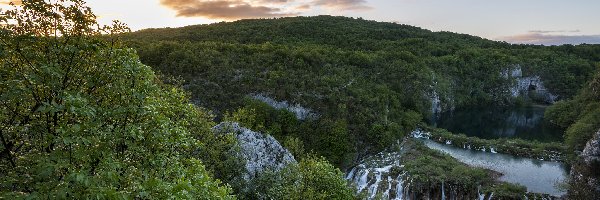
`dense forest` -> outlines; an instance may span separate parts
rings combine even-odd
[[[593,114],[594,105],[578,110],[563,107],[580,101],[579,90],[589,84],[600,65],[600,45],[565,45],[559,46],[513,45],[467,35],[444,32],[434,32],[406,25],[332,16],[317,16],[274,19],[241,20],[236,22],[161,29],[148,29],[125,35],[126,43],[138,51],[141,61],[190,91],[195,104],[208,108],[220,118],[236,115],[246,115],[235,119],[248,127],[271,134],[291,149],[302,146],[302,152],[311,152],[324,157],[342,169],[346,169],[365,156],[385,149],[414,129],[421,126],[440,111],[491,104],[500,107],[529,104],[552,104],[537,96],[513,96],[510,87],[516,81],[504,75],[516,70],[522,70],[523,76],[539,76],[548,90],[562,100],[550,109],[547,120],[567,129],[565,141],[569,162],[576,162],[576,153],[568,153],[580,151],[598,127],[600,122]],[[304,106],[319,116],[298,121],[287,109],[276,109],[256,99],[263,96]],[[522,144],[544,149],[564,149],[555,143],[545,144]],[[587,120],[584,124],[569,125],[579,118]],[[556,110],[569,110],[569,114],[556,112]],[[437,111],[435,97],[440,98]],[[302,153],[294,152],[295,156],[302,157]],[[583,109],[585,114],[577,116]]]
[[[502,75],[506,71],[521,67],[524,75],[539,75],[549,91],[562,99],[570,99],[592,78],[598,67],[600,48],[596,45],[588,45],[547,47],[530,45],[512,45],[471,36],[445,32],[434,32],[410,26],[342,17],[318,16],[260,20],[241,20],[236,22],[191,26],[174,29],[148,29],[123,36],[130,46],[138,50],[141,61],[165,75],[174,79],[191,93],[197,104],[210,109],[218,115],[235,112],[237,108],[256,112],[257,124],[245,124],[271,134],[280,139],[287,137],[300,138],[308,149],[326,157],[340,167],[347,166],[355,157],[380,151],[415,128],[422,121],[432,116],[432,100],[436,95],[440,98],[442,111],[465,107],[492,104],[499,106],[530,103],[536,99],[515,98],[509,93],[513,80]],[[270,108],[252,102],[248,97],[258,94],[302,105],[317,112],[320,118],[294,122],[285,121],[285,114],[265,110]]]
[[[243,20],[177,28],[149,29],[131,32],[120,21],[108,27],[98,25],[94,13],[80,0],[60,0],[54,3],[32,0],[3,13],[0,18],[5,24],[0,33],[0,181],[0,198],[19,199],[363,199],[343,177],[345,171],[364,158],[389,149],[403,140],[415,129],[427,127],[429,119],[444,111],[486,105],[501,107],[530,104],[552,104],[546,115],[548,120],[566,129],[563,143],[551,147],[568,150],[567,161],[589,177],[598,177],[598,163],[585,163],[579,154],[600,127],[600,45],[567,45],[557,46],[515,45],[457,33],[431,31],[412,26],[344,17],[325,16]],[[463,190],[464,197],[474,197],[481,185],[501,198],[518,198],[526,191],[523,187],[494,181],[492,172],[466,166],[446,155],[427,149],[417,142],[408,141],[414,148],[408,152],[407,171],[412,174],[422,192],[445,182]],[[268,170],[250,180],[244,178],[243,144],[236,131],[253,136],[260,133],[272,136],[295,160],[279,170]],[[517,70],[527,77],[539,77],[555,99],[532,95],[516,95],[510,90],[518,80],[508,74]],[[571,198],[582,199],[597,196],[585,181],[569,180]],[[248,129],[216,130],[224,122],[236,122]]]

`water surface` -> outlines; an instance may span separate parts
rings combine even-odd
[[[512,183],[516,183],[527,187],[529,192],[542,193],[559,196],[566,193],[556,188],[556,185],[563,182],[568,174],[564,164],[557,162],[541,161],[536,159],[532,159],[497,153],[493,153],[473,150],[458,148],[450,145],[442,144],[426,139],[422,139],[429,148],[439,150],[446,153],[462,162],[471,166],[480,167],[496,171],[502,173],[500,180]]]
[[[454,133],[463,133],[469,136],[473,136],[486,139],[507,138],[520,138],[530,140],[535,140],[544,142],[561,141],[563,133],[562,129],[552,124],[543,118],[546,106],[531,106],[519,107],[499,108],[492,105],[487,107],[480,107],[457,110],[450,112],[441,113],[438,118],[433,120],[433,125],[446,129]]]

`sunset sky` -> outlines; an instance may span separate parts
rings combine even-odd
[[[501,40],[517,43],[556,44],[570,43],[574,44],[585,43],[600,43],[600,0],[595,0],[88,0],[87,2],[100,17],[101,23],[108,23],[113,19],[118,19],[126,23],[134,30],[146,28],[175,27],[224,21],[231,21],[244,18],[268,18],[289,16],[340,15],[352,17],[361,17],[371,20],[393,22],[412,25],[436,31],[448,31],[469,34],[495,40]]]

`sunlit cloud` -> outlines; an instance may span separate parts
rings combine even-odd
[[[22,3],[22,1],[20,0],[0,0],[0,5],[10,5],[8,4],[13,3],[15,5],[21,5]]]
[[[311,9],[311,5],[307,4],[302,4],[304,5],[300,5],[295,8],[296,10],[301,11],[309,10]]]
[[[529,32],[531,33],[517,35],[498,38],[500,40],[506,41],[510,43],[521,44],[532,44],[551,45],[574,44],[584,44],[582,43],[591,44],[600,44],[600,35],[570,35],[550,34],[546,34],[535,32]],[[550,33],[556,33],[555,31]]]
[[[202,17],[212,19],[216,19],[231,20],[247,18],[266,18],[292,16],[296,16],[320,8],[331,10],[332,9],[345,11],[348,10],[360,10],[369,9],[370,7],[366,6],[366,0],[332,0],[328,1],[324,0],[159,0],[162,5],[175,11],[178,17]]]
[[[178,17],[203,17],[213,19],[220,19],[229,20],[245,18],[277,17],[290,16],[295,15],[298,13],[289,12],[277,7],[262,5],[251,5],[252,2],[239,0],[219,0],[215,1],[209,0],[161,0],[161,4],[176,11]],[[282,1],[269,1],[272,3],[286,3]]]

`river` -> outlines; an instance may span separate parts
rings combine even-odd
[[[503,181],[520,184],[527,187],[529,192],[542,193],[550,194],[556,196],[562,196],[564,192],[556,188],[557,183],[563,182],[568,174],[565,164],[557,162],[544,161],[498,153],[494,153],[465,149],[455,147],[450,145],[442,144],[426,139],[422,139],[429,148],[439,150],[446,153],[464,163],[473,166],[480,167],[496,171],[503,174],[499,179]]]

